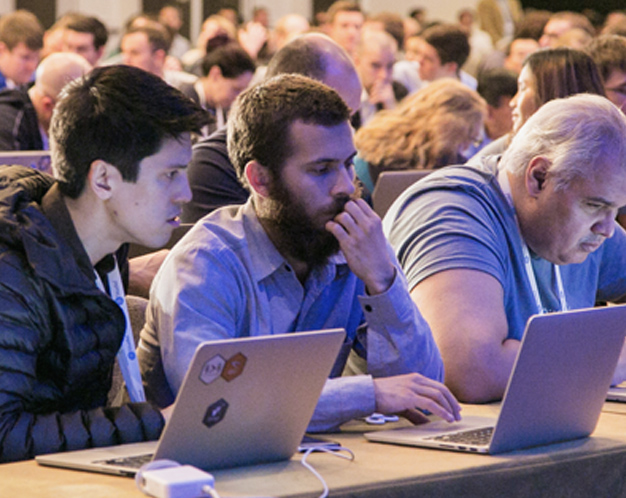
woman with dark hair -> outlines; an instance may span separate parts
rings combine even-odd
[[[518,91],[510,102],[513,112],[513,128],[512,132],[491,143],[479,152],[472,160],[489,155],[502,154],[507,147],[513,135],[517,132],[530,116],[536,112],[542,105],[551,100],[581,93],[588,93],[606,96],[599,71],[593,59],[585,52],[569,48],[544,49],[533,53],[525,61],[518,79]]]
[[[245,50],[237,43],[224,37],[217,37],[207,42],[207,52],[202,60],[201,65],[203,75],[194,85],[180,89],[188,96],[202,107],[213,114],[215,121],[202,132],[206,136],[225,125],[229,108],[239,94],[246,89],[253,77],[256,67],[254,62]]]

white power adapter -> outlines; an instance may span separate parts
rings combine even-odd
[[[214,490],[214,477],[210,474],[190,465],[181,465],[171,461],[161,461],[157,460],[143,467],[137,474],[135,478],[137,486],[143,493],[156,498],[184,498],[210,496],[217,496]]]

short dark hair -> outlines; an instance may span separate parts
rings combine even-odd
[[[291,152],[288,134],[291,124],[296,121],[329,127],[348,122],[350,114],[349,109],[336,91],[321,83],[305,76],[294,74],[282,74],[264,81],[240,94],[230,112],[228,122],[228,148],[229,156],[238,173],[239,178],[246,184],[244,172],[246,164],[254,159],[267,168],[274,179],[278,178],[283,165]]]
[[[94,48],[97,50],[106,44],[108,40],[108,31],[105,25],[100,20],[95,17],[82,15],[83,14],[74,14],[66,26],[67,29],[82,33],[89,33],[93,35],[94,39]]]
[[[14,12],[0,16],[0,42],[2,42],[11,50],[20,43],[24,43],[30,50],[40,50],[43,46],[43,40],[44,28],[34,14],[26,10],[21,9]]]
[[[424,30],[420,35],[426,42],[435,48],[442,64],[453,62],[457,64],[459,71],[467,59],[470,52],[470,47],[467,35],[460,27],[450,24],[438,24]]]
[[[517,92],[517,78],[516,74],[509,70],[501,68],[485,71],[480,74],[478,78],[477,93],[484,98],[487,103],[492,107],[496,108],[500,107],[501,97],[508,97],[512,98]]]
[[[229,41],[229,42],[210,51],[204,56],[202,63],[202,72],[206,77],[213,66],[218,66],[224,78],[235,78],[247,72],[255,73],[256,67],[255,62],[250,56],[237,42]]]
[[[208,121],[208,114],[193,101],[158,77],[135,67],[120,65],[97,67],[84,77],[69,84],[64,90],[54,110],[50,128],[50,133],[53,168],[62,192],[70,198],[77,198],[82,193],[90,166],[95,160],[102,160],[115,166],[120,172],[125,181],[133,182],[137,179],[140,161],[158,152],[165,138],[177,138],[187,132],[198,132]]]
[[[171,46],[172,39],[170,34],[164,26],[157,22],[151,22],[149,24],[133,27],[127,30],[124,36],[136,33],[144,33],[146,36],[153,52],[160,50],[164,50],[167,54]]]

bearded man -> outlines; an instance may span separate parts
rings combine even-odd
[[[367,416],[371,412],[416,414],[415,409],[427,410],[451,421],[459,419],[459,406],[446,387],[439,382],[443,375],[441,359],[429,328],[410,298],[404,277],[383,234],[381,220],[358,195],[354,185],[353,158],[355,154],[347,105],[332,88],[301,75],[290,74],[275,77],[243,93],[237,100],[229,118],[228,147],[231,160],[252,196],[244,206],[226,206],[201,219],[173,249],[153,280],[146,326],[140,335],[139,356],[149,396],[161,406],[169,404],[180,387],[195,349],[202,341],[342,327],[346,330],[346,341],[319,401],[308,430],[317,431],[333,429],[352,418]],[[366,365],[367,374],[340,377],[350,353],[354,363]]]

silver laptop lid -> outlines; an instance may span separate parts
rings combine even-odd
[[[165,458],[207,469],[215,469],[290,458],[295,452],[309,422],[324,384],[329,374],[345,336],[343,328],[323,331],[275,335],[203,343],[198,347],[179,393],[170,421],[165,428],[154,458]]]
[[[626,332],[626,306],[610,306],[533,316],[528,321],[518,356],[503,400],[502,407],[490,446],[490,452],[494,453],[588,436],[595,428],[617,363]]]

